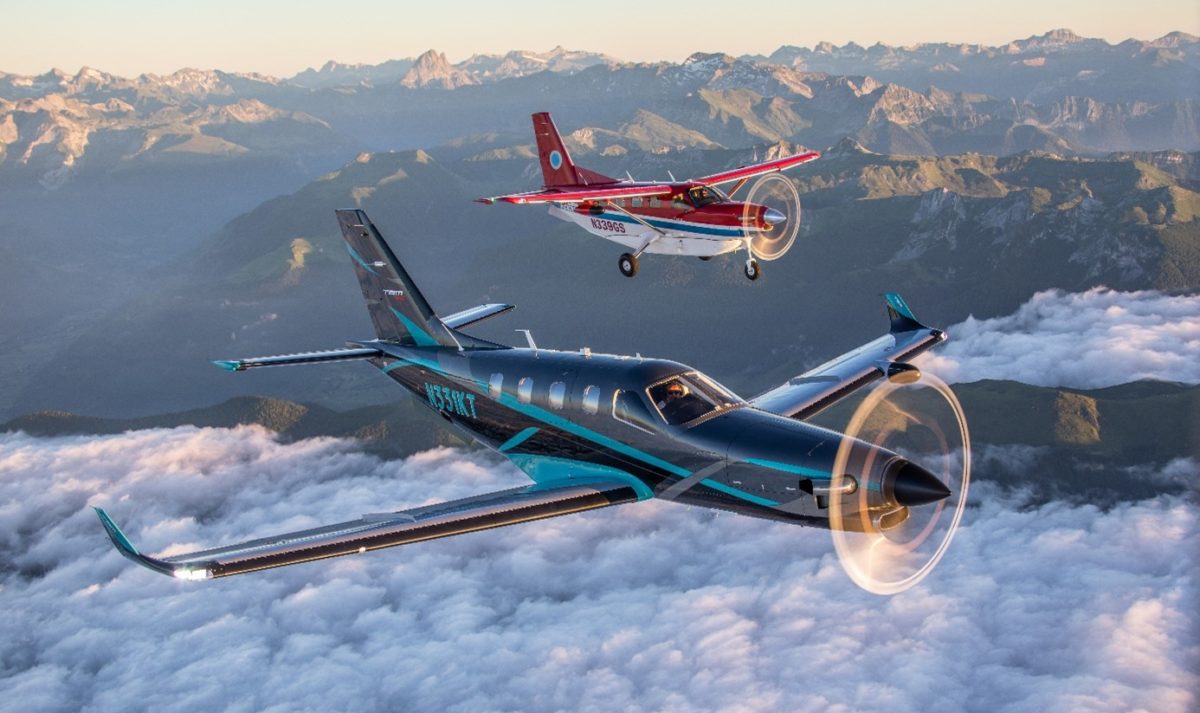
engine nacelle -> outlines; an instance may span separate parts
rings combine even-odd
[[[902,385],[911,384],[917,382],[921,377],[921,371],[910,363],[888,362],[886,366],[881,368],[889,382]]]

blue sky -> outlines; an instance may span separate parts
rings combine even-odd
[[[329,61],[376,63],[437,48],[455,62],[475,53],[495,53],[513,49],[545,50],[557,45],[604,52],[629,60],[680,60],[694,51],[769,52],[782,44],[810,46],[820,41],[903,44],[925,41],[958,41],[995,45],[1062,27],[1115,42],[1130,37],[1149,39],[1177,29],[1200,35],[1200,4],[1193,0],[1156,0],[1148,2],[1065,0],[1054,3],[1032,0],[985,2],[846,0],[836,3],[795,0],[788,2],[695,0],[667,5],[613,0],[593,4],[466,0],[447,5],[379,0],[350,0],[336,3],[313,0],[220,0],[167,2],[139,0],[118,3],[75,0],[50,0],[38,3],[6,3],[4,43],[0,43],[0,71],[30,74],[56,67],[72,72],[84,65],[123,75],[170,72],[185,66],[286,75]]]

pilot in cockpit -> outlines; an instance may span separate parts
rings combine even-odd
[[[687,394],[687,388],[684,384],[677,380],[673,380],[665,386],[665,396],[663,401],[658,404],[660,409],[665,408],[668,404],[681,398]]]

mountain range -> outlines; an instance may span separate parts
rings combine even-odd
[[[403,254],[436,306],[449,311],[490,299],[519,303],[517,314],[480,327],[482,335],[510,342],[514,326],[534,327],[549,346],[649,353],[690,361],[749,394],[876,333],[877,293],[897,287],[934,323],[1007,313],[1041,288],[1198,289],[1200,40],[1182,33],[1113,45],[1056,31],[999,47],[960,45],[785,48],[756,58],[698,53],[680,63],[631,63],[568,49],[474,57],[454,65],[438,52],[367,66],[330,64],[283,79],[202,69],[124,78],[89,69],[27,77],[0,73],[0,305],[0,419],[50,407],[113,416],[186,408],[243,393],[250,377],[260,393],[342,407],[383,399],[369,375],[336,366],[298,382],[277,372],[231,379],[206,365],[209,358],[327,347],[370,333],[331,218],[333,208],[363,206]],[[670,258],[648,262],[632,282],[616,273],[612,248],[534,210],[472,205],[471,198],[537,186],[539,179],[527,116],[551,109],[574,156],[597,171],[640,178],[699,175],[806,148],[824,150],[824,159],[789,174],[803,196],[804,229],[791,256],[765,266],[764,284],[748,285],[736,271],[737,256],[705,263]],[[785,330],[748,329],[737,338],[758,360],[713,345],[706,324],[744,324],[747,313],[787,320]],[[598,313],[581,283],[606,291],[609,308]]]
[[[1001,47],[942,44],[903,47],[818,44],[815,48],[782,47],[769,55],[737,58],[721,54],[695,54],[682,63],[626,63],[604,55],[562,49],[473,57],[453,65],[438,51],[375,65],[326,64],[285,79],[189,68],[164,76],[146,74],[129,79],[85,67],[73,76],[56,69],[36,77],[0,73],[0,181],[24,173],[52,189],[88,167],[119,171],[150,161],[209,161],[285,155],[311,164],[344,149],[428,148],[466,136],[501,133],[524,138],[530,108],[553,108],[564,125],[613,130],[646,110],[702,135],[707,142],[735,148],[784,140],[822,148],[850,135],[871,150],[887,153],[1011,153],[1029,149],[1087,153],[1200,147],[1200,40],[1179,31],[1152,41],[1129,40],[1116,45],[1058,30]]]

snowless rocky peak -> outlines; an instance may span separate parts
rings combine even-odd
[[[1079,36],[1069,29],[1059,28],[1037,36],[1032,36],[1024,40],[1018,40],[1010,43],[1006,49],[1010,54],[1017,54],[1034,51],[1043,51],[1049,49],[1061,49],[1067,46],[1090,41],[1085,38]],[[1099,40],[1092,40],[1089,42],[1096,42]]]
[[[1200,37],[1176,30],[1148,43],[1149,46],[1157,48],[1177,48],[1182,46],[1200,43]]]
[[[847,135],[832,147],[826,150],[823,154],[824,159],[831,159],[844,156],[856,156],[871,155],[875,153],[867,149],[855,139]]]
[[[446,89],[452,89],[462,86],[479,83],[465,72],[451,65],[444,54],[431,49],[418,57],[413,66],[405,75],[400,82],[402,86],[413,88],[424,87],[433,85]]]

